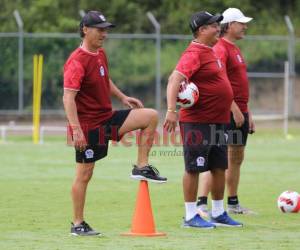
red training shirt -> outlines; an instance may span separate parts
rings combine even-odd
[[[225,71],[220,61],[216,56],[212,48],[196,42],[191,42],[180,58],[175,70],[184,76],[189,82],[193,82],[198,88],[199,92],[199,99],[191,108],[180,108],[179,119],[182,122],[216,123],[228,123],[230,120],[230,108],[232,103],[233,95],[231,87]]]
[[[223,38],[221,38],[213,48],[216,54],[222,61],[225,66],[228,78],[231,84],[234,96],[234,100],[237,104],[241,111],[242,112],[248,112],[249,88],[247,73],[247,67],[243,57],[239,48],[234,44],[230,42]]]
[[[111,117],[113,113],[110,95],[110,89],[108,64],[104,49],[99,49],[97,53],[92,53],[78,47],[69,57],[64,66],[64,88],[74,90],[78,92],[75,98],[79,121],[82,128],[87,129],[93,129],[98,127]]]

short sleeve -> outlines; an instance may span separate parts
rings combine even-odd
[[[80,62],[79,62],[76,60],[72,60],[68,62],[67,62],[65,66],[64,67],[64,88],[76,90],[80,90],[81,85],[84,74],[84,69]]]
[[[179,60],[177,65],[175,69],[177,71],[183,75],[188,79],[190,79],[193,75],[194,73],[198,71],[201,65],[200,60],[199,53],[191,52],[184,52]]]

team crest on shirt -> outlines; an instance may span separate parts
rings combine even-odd
[[[198,167],[203,167],[205,164],[205,158],[200,156],[196,159],[196,163]]]
[[[94,151],[91,149],[89,149],[85,151],[85,153],[86,159],[90,159],[94,157]]]
[[[222,64],[220,59],[217,59],[217,63],[219,68],[222,68]]]
[[[238,61],[241,63],[243,63],[243,61],[242,57],[238,54],[236,56]]]
[[[103,66],[101,66],[100,69],[100,75],[103,76],[105,75],[105,71]]]

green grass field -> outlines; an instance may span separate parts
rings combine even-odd
[[[69,233],[72,216],[70,193],[70,188],[74,174],[73,149],[66,146],[63,140],[49,140],[43,145],[32,145],[26,138],[0,143],[1,172],[0,177],[0,249],[6,250],[21,249],[134,249],[251,249],[300,249],[300,214],[281,214],[277,208],[276,203],[277,196],[283,191],[290,189],[300,192],[300,155],[299,150],[300,132],[293,131],[293,139],[285,140],[278,132],[260,132],[250,138],[245,162],[243,166],[240,189],[240,197],[242,204],[256,211],[257,215],[242,215],[234,217],[246,225],[242,228],[219,228],[212,230],[182,229],[181,225],[184,212],[181,178],[183,171],[183,159],[179,156],[159,156],[161,151],[171,151],[175,148],[156,147],[152,150],[157,151],[157,156],[151,158],[151,162],[158,167],[162,175],[166,175],[169,179],[168,183],[163,185],[149,184],[157,231],[167,232],[167,237],[155,238],[131,238],[120,236],[120,233],[129,231],[135,203],[138,183],[129,179],[129,174],[136,155],[136,147],[111,147],[109,157],[98,163],[88,190],[86,209],[86,220],[95,228],[103,233],[104,237],[71,237]],[[177,152],[182,149],[177,147]]]

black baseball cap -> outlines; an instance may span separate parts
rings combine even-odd
[[[219,22],[223,20],[223,16],[220,14],[213,15],[208,12],[204,11],[203,11],[193,14],[190,20],[190,24],[189,24],[192,31],[193,32],[195,32],[200,26],[211,24],[215,22]]]
[[[101,12],[97,11],[89,11],[89,12],[85,14],[80,23],[80,26],[92,27],[107,28],[111,28],[115,27],[115,25],[107,21],[105,17]]]

